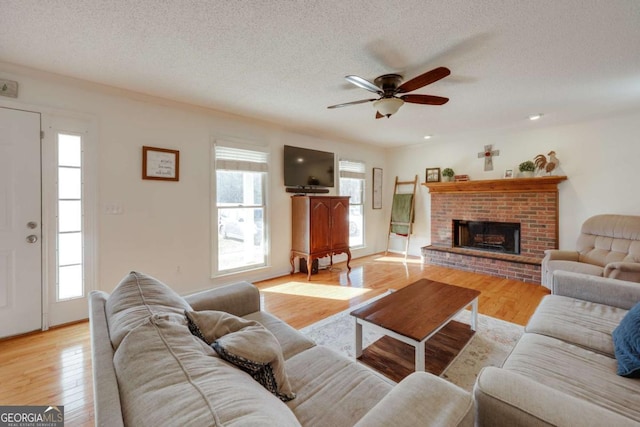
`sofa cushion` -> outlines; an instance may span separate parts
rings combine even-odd
[[[287,401],[295,398],[285,371],[284,360],[280,346],[274,335],[258,322],[251,320],[246,320],[228,313],[210,310],[208,311],[186,311],[188,326],[192,333],[210,345],[221,357],[249,374],[264,387],[283,401]]]
[[[627,312],[627,310],[615,307],[558,295],[548,295],[544,297],[525,328],[526,332],[540,334],[556,338],[586,348],[599,352],[610,357],[614,357],[612,332],[620,322]]]
[[[393,386],[391,381],[358,364],[353,360],[345,357],[323,346],[317,346],[300,353],[286,361],[286,367],[292,387],[296,390],[297,397],[287,403],[301,424],[307,426],[330,426],[335,427],[352,426],[369,411],[385,396],[390,392]]]
[[[545,427],[558,426],[571,427],[575,426],[606,427],[638,427],[638,423],[619,413],[613,412],[604,407],[541,383],[530,377],[522,375],[512,370],[488,366],[481,369],[474,386],[474,398],[476,410],[476,426],[510,427],[515,426],[532,426]]]
[[[183,314],[185,310],[191,310],[189,304],[173,290],[159,280],[139,272],[133,271],[124,277],[114,290],[107,300],[105,307],[105,312],[109,328],[109,334],[114,350],[118,348],[123,338],[133,329],[147,320],[150,315],[159,314],[165,314],[172,315],[176,321],[186,322]]]
[[[618,365],[617,374],[623,376],[633,378],[640,378],[640,303],[633,306],[612,333],[616,358]]]
[[[298,421],[286,405],[253,380],[250,376],[218,357],[215,352],[202,341],[191,334],[187,326],[174,321],[166,315],[156,316],[150,317],[130,332],[122,341],[113,359],[119,386],[125,425],[139,426],[178,425],[200,426],[223,425],[262,425],[299,426]]]
[[[245,316],[243,318],[256,321],[260,323],[274,334],[280,344],[285,360],[295,355],[316,345],[314,341],[311,340],[286,323],[272,315],[263,311],[259,311]]]
[[[640,422],[640,381],[621,377],[616,375],[617,364],[615,359],[557,339],[537,334],[525,333],[503,365],[503,368],[513,371],[560,392],[586,401]]]
[[[474,427],[474,404],[471,394],[457,386],[437,376],[424,372],[415,372],[406,377],[385,396],[381,401],[358,422],[354,427],[413,427],[417,425],[427,426]]]

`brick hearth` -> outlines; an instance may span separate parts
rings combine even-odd
[[[567,177],[542,177],[538,178],[512,179],[445,183],[428,183],[423,185],[429,187],[431,195],[431,246],[422,247],[422,254],[425,262],[465,270],[540,284],[540,263],[546,249],[554,249],[558,247],[558,197],[557,184]],[[518,256],[470,249],[452,247],[453,219],[473,221],[487,221],[516,222],[521,224],[521,252]]]

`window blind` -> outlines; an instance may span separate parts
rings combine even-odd
[[[365,164],[362,162],[346,160],[339,160],[339,175],[341,178],[366,179],[365,168]]]
[[[268,172],[268,153],[266,152],[242,149],[218,145],[215,145],[215,164],[217,170],[232,170],[239,171],[264,172]]]

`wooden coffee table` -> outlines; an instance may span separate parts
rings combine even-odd
[[[472,306],[471,330],[475,331],[477,327],[478,299],[481,291],[440,283],[426,279],[422,279],[404,288],[392,293],[350,313],[355,319],[356,325],[355,348],[356,358],[361,358],[363,351],[363,338],[362,327],[366,325],[380,333],[415,347],[415,371],[425,371],[425,342],[436,334],[451,321],[454,317],[468,306]]]

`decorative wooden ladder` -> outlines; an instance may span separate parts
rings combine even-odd
[[[418,174],[413,181],[399,181],[397,175],[395,180],[392,207],[385,255],[389,252],[389,245],[392,234],[402,236],[406,238],[404,255],[405,261],[407,258],[410,240],[413,228],[416,192],[418,181]],[[407,191],[410,185],[411,187],[411,192]],[[401,191],[401,186],[404,192]]]

